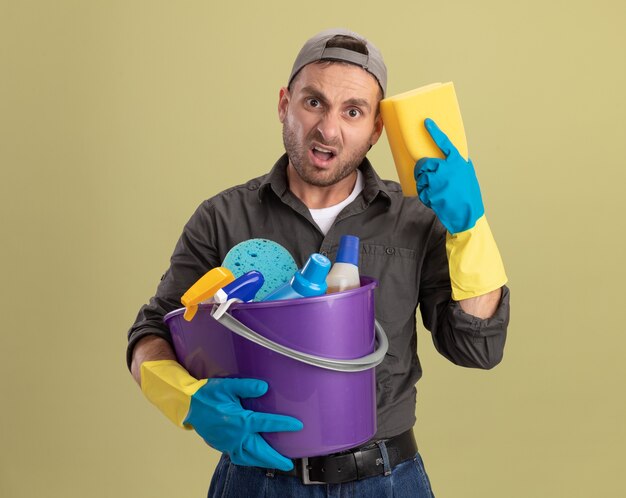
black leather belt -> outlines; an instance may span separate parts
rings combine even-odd
[[[385,467],[382,453],[378,441],[359,448],[329,455],[298,459],[294,459],[294,468],[288,472],[276,470],[267,473],[296,476],[300,477],[304,484],[315,484],[320,483],[337,484],[385,474]],[[382,441],[386,448],[389,461],[389,472],[400,463],[414,457],[417,452],[417,446],[412,429],[399,435]]]

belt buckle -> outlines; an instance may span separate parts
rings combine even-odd
[[[319,481],[314,481],[309,479],[308,457],[302,457],[301,460],[302,481],[304,485],[320,484],[326,484],[325,482]]]

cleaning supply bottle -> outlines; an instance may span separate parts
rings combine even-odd
[[[215,320],[219,320],[230,307],[233,303],[240,302],[249,302],[253,300],[265,281],[263,275],[258,270],[251,270],[242,275],[224,287],[216,291],[212,299],[213,302],[220,305],[212,311],[212,316]]]
[[[359,259],[359,238],[351,235],[343,235],[340,240],[339,247],[335,263],[332,267],[326,279],[327,287],[327,293],[337,292],[360,287],[360,280],[358,267]]]
[[[309,258],[302,269],[297,271],[289,282],[281,286],[263,298],[262,301],[292,299],[322,295],[326,292],[327,286],[325,280],[331,267],[331,263],[329,259],[318,253],[314,253]]]
[[[235,277],[231,271],[223,267],[217,267],[210,270],[202,277],[198,280],[185,292],[181,298],[181,302],[186,309],[184,315],[184,319],[188,321],[192,320],[196,313],[198,308],[198,304],[212,297],[216,291],[235,280]]]
[[[260,271],[252,270],[242,275],[222,288],[216,291],[213,298],[216,303],[224,303],[230,299],[237,299],[243,302],[247,302],[252,301],[257,293],[264,284],[264,278]]]

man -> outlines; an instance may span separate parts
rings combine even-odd
[[[419,198],[404,198],[398,183],[380,180],[365,155],[381,136],[383,126],[378,105],[386,90],[386,68],[379,50],[359,35],[343,30],[328,30],[306,41],[295,62],[287,86],[280,90],[278,108],[286,152],[268,174],[221,193],[203,203],[187,223],[155,296],[142,308],[130,332],[127,359],[133,375],[149,399],[180,427],[192,428],[223,455],[213,477],[209,496],[361,496],[433,496],[412,432],[415,419],[415,385],[422,373],[416,350],[416,312],[417,306],[439,352],[458,365],[490,369],[502,359],[509,309],[506,279],[488,228],[473,167],[461,157],[434,122],[427,121],[425,125],[447,159],[425,159],[415,165]],[[341,234],[358,235],[361,241],[360,273],[380,280],[376,296],[376,316],[391,341],[385,360],[376,368],[378,432],[371,443],[355,450],[308,460],[308,467],[281,456],[262,439],[258,432],[301,430],[301,423],[290,417],[242,410],[239,399],[265,394],[268,384],[252,379],[194,379],[175,360],[169,332],[162,322],[163,314],[180,307],[180,296],[205,272],[220,265],[229,249],[245,239],[262,238],[274,240],[289,250],[300,267],[314,251],[334,257]],[[306,484],[312,480],[329,484]]]

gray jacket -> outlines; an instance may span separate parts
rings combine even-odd
[[[415,422],[416,383],[423,374],[417,353],[416,311],[419,307],[424,326],[431,332],[435,346],[442,355],[458,365],[486,369],[494,367],[502,358],[509,316],[509,290],[504,288],[500,304],[494,316],[484,320],[468,315],[452,300],[445,246],[445,230],[432,211],[424,206],[417,197],[405,198],[398,183],[380,179],[366,158],[360,166],[365,182],[362,193],[340,213],[326,236],[318,228],[305,205],[288,190],[286,171],[288,160],[284,154],[268,174],[222,192],[201,204],[186,225],[171,258],[170,267],[163,276],[155,296],[141,308],[128,336],[127,360],[130,366],[134,344],[144,335],[155,334],[171,341],[170,335],[161,318],[168,312],[181,307],[180,297],[198,279],[210,269],[220,265],[228,251],[238,243],[251,238],[270,239],[286,247],[300,268],[312,253],[319,252],[334,260],[341,234],[357,235],[361,240],[360,273],[378,279],[379,285],[375,292],[376,316],[389,338],[390,346],[383,363],[377,367],[377,438],[391,437],[411,428]]]

